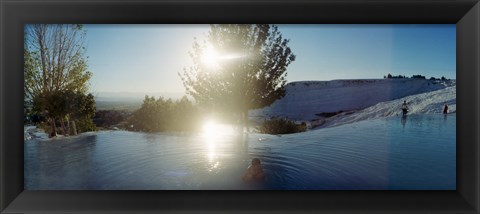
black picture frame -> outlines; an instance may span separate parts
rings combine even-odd
[[[232,0],[228,1],[212,0],[165,0],[161,1],[107,0],[60,1],[54,0],[39,1],[33,0],[18,1],[14,0],[0,0],[0,39],[1,43],[0,102],[0,212],[5,213],[148,213],[285,213],[480,213],[479,164],[479,143],[480,27],[480,3],[476,0],[408,0],[404,1],[348,0],[335,1],[327,0]],[[123,23],[168,23],[177,24],[190,23],[271,23],[276,24],[299,23],[305,24],[320,23],[404,24],[409,23],[430,24],[443,23],[457,24],[457,111],[457,191],[451,191],[23,191],[23,180],[23,115],[23,26],[29,23],[81,23],[85,24],[100,23],[104,24]]]

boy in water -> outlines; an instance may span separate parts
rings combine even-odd
[[[443,114],[447,114],[448,112],[448,105],[445,103],[444,105]]]
[[[264,173],[261,164],[260,159],[256,158],[254,158],[253,160],[252,158],[251,164],[248,168],[242,179],[246,182],[253,181],[263,181],[264,179]]]

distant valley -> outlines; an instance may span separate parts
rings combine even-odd
[[[97,92],[92,94],[95,96],[96,106],[97,110],[120,110],[133,111],[141,107],[143,101],[146,95],[153,96],[157,98],[161,96],[165,98],[170,98],[174,100],[179,99],[185,94],[181,93],[170,93],[166,92],[164,93],[158,92],[154,93],[144,92]]]

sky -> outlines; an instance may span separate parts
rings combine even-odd
[[[297,58],[287,69],[287,81],[350,79],[376,79],[388,74],[410,76],[418,74],[428,77],[444,77],[456,80],[456,33],[454,24],[419,25],[400,25],[277,25],[284,38],[290,39],[289,45]],[[93,74],[90,87],[91,92],[127,92],[177,94],[184,94],[185,90],[178,73],[193,63],[188,54],[192,48],[194,37],[203,42],[209,31],[209,25],[96,25],[84,25],[87,32],[86,43],[89,69]]]

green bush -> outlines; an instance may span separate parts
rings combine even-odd
[[[75,121],[78,134],[79,133],[80,133],[92,131],[96,131],[96,126],[93,122],[91,118],[87,117],[83,117]]]
[[[153,132],[172,131],[192,131],[198,128],[199,116],[199,111],[195,105],[185,97],[179,100],[174,101],[171,99],[165,99],[161,97],[157,99],[153,97],[146,96],[140,109],[136,110],[128,120],[127,123],[127,129],[133,131]]]
[[[307,127],[305,123],[300,124],[300,125],[295,123],[295,122],[282,118],[272,118],[274,119],[266,120],[258,127],[258,131],[261,133],[270,134],[286,134],[293,133],[302,132],[306,131]]]

